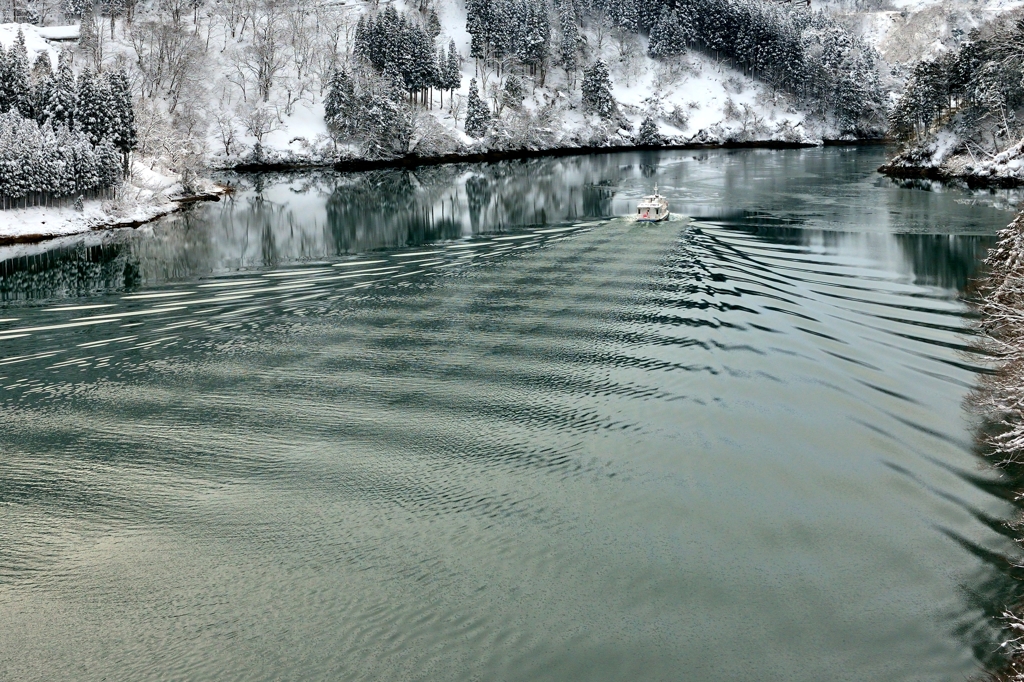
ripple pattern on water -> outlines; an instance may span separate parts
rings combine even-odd
[[[1012,512],[1010,490],[978,464],[959,401],[984,363],[969,354],[963,305],[955,289],[918,281],[893,254],[918,253],[890,235],[840,234],[801,240],[720,219],[645,227],[620,219],[541,228],[96,297],[81,305],[20,305],[0,325],[0,610],[8,626],[0,657],[14,677],[246,679],[679,679],[819,680],[841,671],[851,680],[963,679],[993,652],[988,615],[1014,588],[1004,567],[1017,553],[999,521]]]

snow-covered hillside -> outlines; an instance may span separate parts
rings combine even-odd
[[[899,72],[905,72],[922,59],[930,59],[955,47],[974,29],[990,21],[1005,12],[1024,6],[1023,0],[883,0],[870,10],[858,10],[850,8],[842,2],[815,3],[841,17],[848,27],[877,49],[885,61]]]
[[[551,147],[632,144],[643,117],[653,115],[667,143],[778,140],[813,143],[838,134],[820,121],[810,122],[790,97],[698,51],[659,61],[648,56],[645,35],[614,35],[605,27],[583,24],[581,31],[589,59],[602,58],[609,63],[613,93],[623,115],[613,127],[582,111],[578,81],[571,87],[562,68],[549,67],[543,86],[529,82],[523,112],[537,116],[543,111],[545,126],[532,126],[542,145]],[[192,58],[181,100],[173,102],[174,113],[190,131],[205,130],[202,152],[214,167],[229,167],[249,159],[259,138],[263,162],[330,163],[340,154],[355,153],[334,143],[324,122],[323,79],[331,65],[323,55],[306,55],[305,74],[293,48],[275,76],[280,84],[266,102],[251,101],[251,94],[238,87],[246,56],[252,49],[252,34],[240,32],[232,39],[233,24],[218,19],[212,8],[193,22],[191,17],[182,20],[186,31],[195,31],[206,48],[201,56]],[[419,109],[412,153],[479,151],[483,143],[464,134],[462,126],[470,80],[478,76],[484,97],[496,108],[496,74],[477,71],[477,60],[469,58],[471,37],[466,29],[466,10],[462,0],[438,0],[430,5],[440,18],[440,46],[453,40],[463,59],[461,87],[444,104],[435,90],[432,106]],[[163,149],[182,144],[158,138],[173,137],[166,99],[156,104],[151,96],[139,105],[141,151],[154,170],[165,172],[174,165]],[[100,27],[101,68],[118,64],[145,65],[137,50],[144,37],[137,17],[134,27],[117,18],[113,38]],[[368,2],[339,6],[323,6],[325,24],[336,22],[330,37],[339,56],[351,48],[354,18],[373,9]],[[55,66],[57,53],[69,43],[47,41],[42,35],[66,36],[68,32],[25,25],[0,25],[0,42],[9,48],[19,27],[24,31],[32,60],[39,51],[49,51]],[[91,59],[78,48],[75,64],[78,69],[91,65]],[[267,111],[262,128],[251,120],[252,108]],[[395,8],[414,14],[420,6],[395,0]],[[136,90],[146,90],[145,77],[136,73]]]

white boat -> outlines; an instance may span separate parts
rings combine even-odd
[[[657,185],[655,185],[654,194],[643,197],[638,205],[637,214],[637,221],[644,222],[655,222],[665,220],[669,217],[668,202],[664,197],[658,194]]]

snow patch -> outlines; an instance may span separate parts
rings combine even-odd
[[[31,24],[7,23],[0,25],[0,45],[9,50],[15,42],[20,29],[24,34],[26,47],[30,65],[34,63],[40,53],[45,53],[49,55],[52,66],[56,67],[59,53],[43,34],[48,30]],[[56,28],[69,28],[67,27],[52,27]]]

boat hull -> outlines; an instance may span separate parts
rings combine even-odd
[[[665,215],[658,217],[637,217],[637,222],[651,223],[660,222],[667,220],[670,215],[666,213]]]

